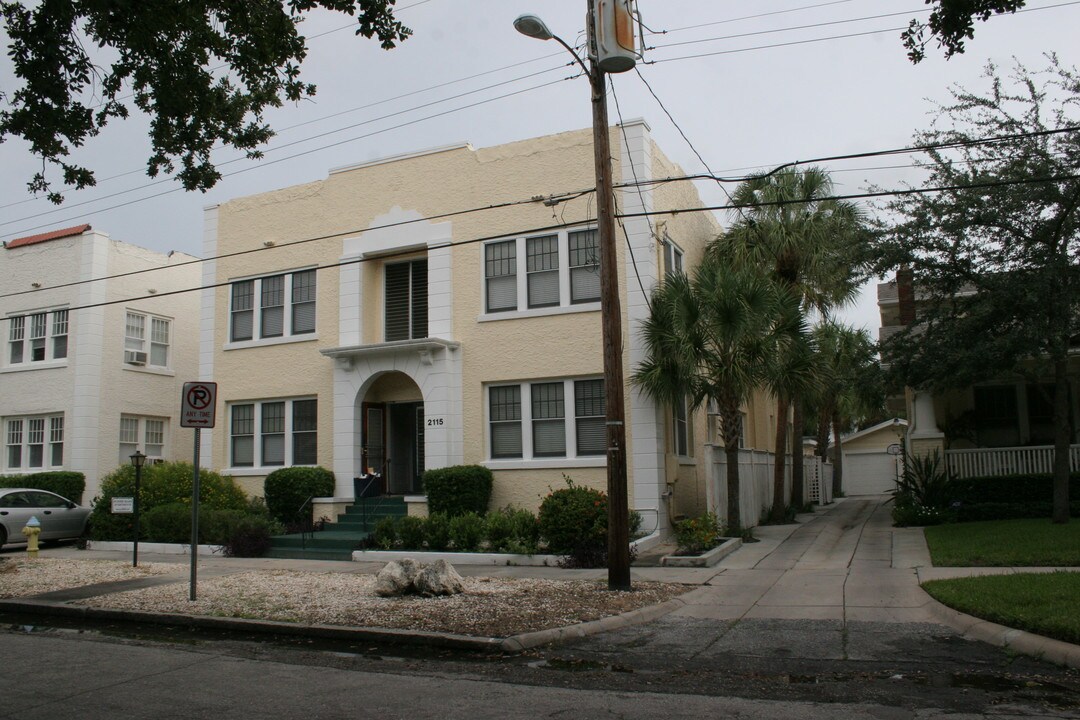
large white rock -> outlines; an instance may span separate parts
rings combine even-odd
[[[417,561],[410,558],[406,558],[399,561],[391,561],[377,574],[375,592],[379,597],[394,597],[414,592],[414,583],[423,566]]]
[[[441,596],[458,594],[464,591],[463,579],[450,563],[444,559],[440,559],[424,567],[416,576],[413,582],[415,592],[425,596]]]

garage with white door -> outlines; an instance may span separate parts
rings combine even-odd
[[[895,487],[898,474],[902,471],[901,458],[899,454],[901,440],[900,435],[906,430],[907,424],[904,420],[890,420],[852,434],[842,439],[843,463],[843,482],[845,494],[849,496],[860,495],[883,494],[891,492]]]

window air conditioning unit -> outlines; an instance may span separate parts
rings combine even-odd
[[[145,465],[155,465],[164,463],[167,461],[162,457],[149,456],[145,460]]]
[[[140,351],[125,350],[124,357],[124,362],[128,364],[140,366],[146,365],[147,359],[147,353]]]

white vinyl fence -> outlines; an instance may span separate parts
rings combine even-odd
[[[740,518],[742,526],[748,528],[758,525],[762,517],[771,507],[773,500],[773,481],[774,453],[741,448],[738,452]],[[706,485],[708,508],[727,523],[727,460],[725,450],[722,446],[706,445]],[[805,497],[808,502],[823,504],[831,501],[832,463],[822,463],[820,457],[805,457],[804,462],[804,483]],[[785,463],[785,504],[791,501],[791,462],[788,456]]]
[[[1031,446],[1027,447],[1014,447],[947,450],[945,454],[950,472],[959,478],[1037,473],[1052,473],[1055,453],[1053,446]],[[1071,445],[1070,450],[1070,467],[1073,472],[1080,470],[1080,445]]]

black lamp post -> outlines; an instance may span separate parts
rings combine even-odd
[[[133,502],[134,528],[133,551],[133,567],[137,567],[138,563],[138,548],[140,528],[140,493],[141,475],[142,469],[145,463],[146,457],[141,451],[137,451],[129,457],[135,469],[135,488]]]

